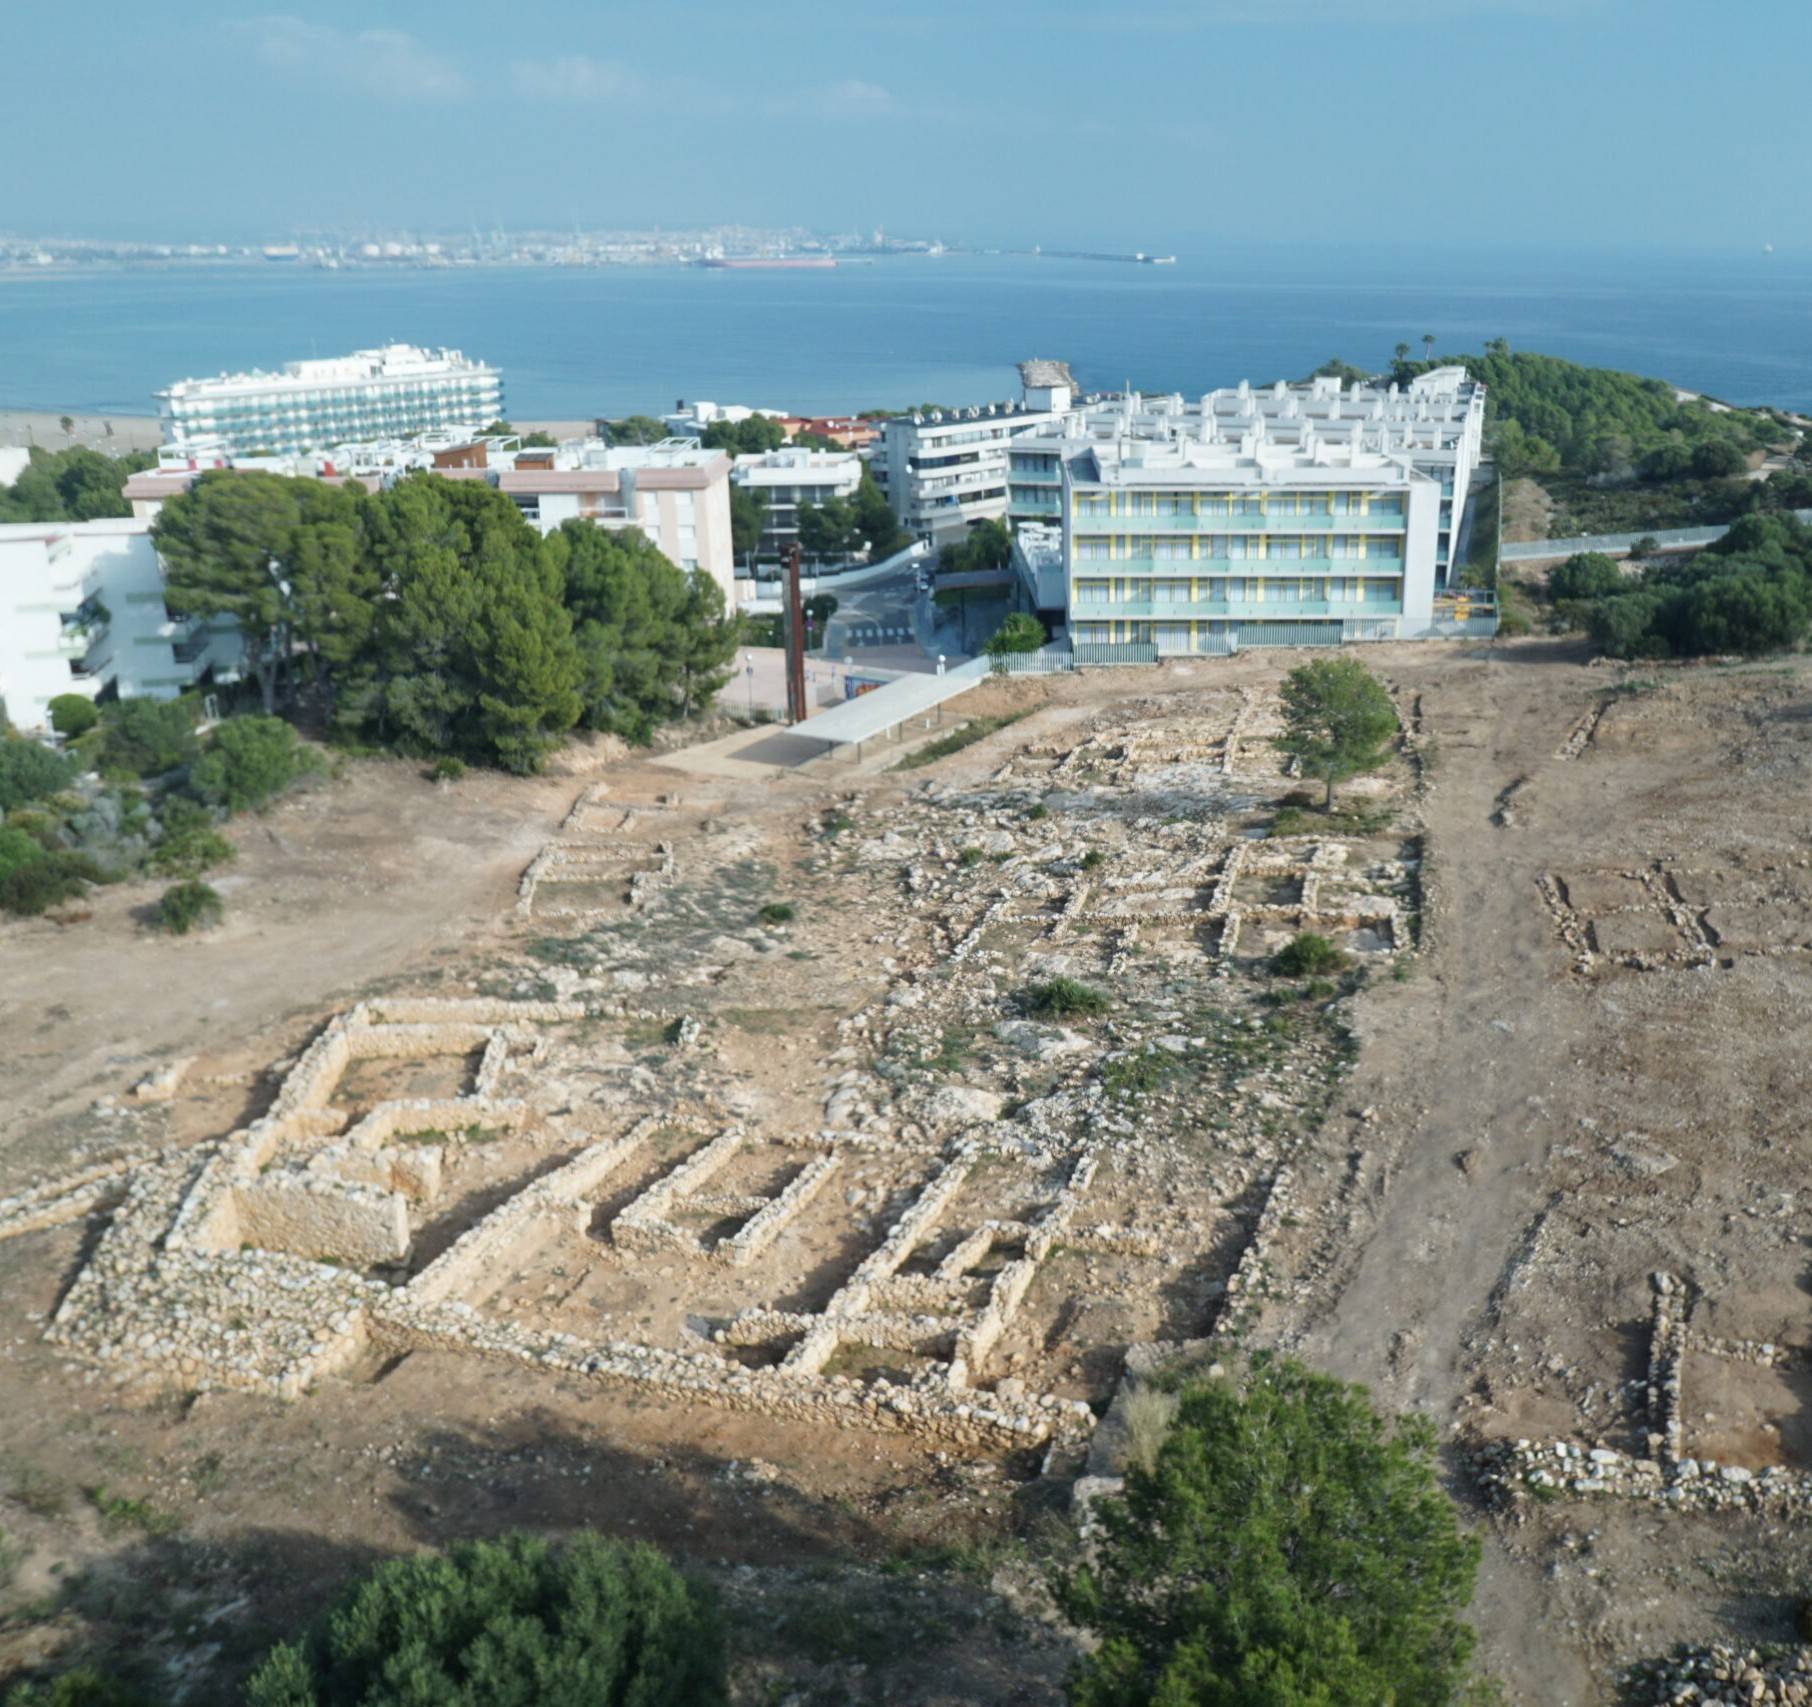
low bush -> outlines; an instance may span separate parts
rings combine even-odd
[[[442,755],[430,766],[427,774],[430,780],[436,783],[460,781],[467,773],[467,765],[455,755]]]
[[[1108,998],[1101,990],[1064,976],[1058,976],[1029,987],[1022,994],[1021,1005],[1029,1015],[1068,1018],[1097,1016],[1105,1012],[1110,1004]]]
[[[714,1605],[651,1547],[581,1534],[557,1549],[538,1537],[523,1535],[457,1544],[447,1552],[387,1560],[353,1583],[307,1635],[274,1648],[247,1683],[247,1707],[369,1707],[407,1702],[449,1707],[721,1707],[727,1698],[721,1629]]]
[[[218,892],[205,882],[191,879],[172,886],[160,898],[156,911],[157,927],[172,934],[183,935],[218,924],[223,916],[223,902]]]
[[[795,917],[794,909],[790,904],[772,902],[763,905],[759,910],[757,916],[760,923],[767,925],[775,925],[789,922]]]
[[[5,1707],[154,1707],[153,1698],[119,1679],[104,1674],[89,1666],[80,1666],[48,1680],[29,1680],[15,1684],[3,1697]]]
[[[232,718],[215,728],[207,749],[191,767],[190,786],[201,800],[237,812],[262,807],[302,776],[318,769],[318,760],[296,737],[292,727],[279,718],[255,715]]]
[[[1310,977],[1344,969],[1349,963],[1349,956],[1326,937],[1313,933],[1301,933],[1273,956],[1270,963],[1270,971],[1281,976]]]
[[[100,762],[104,771],[138,777],[156,777],[194,762],[199,752],[192,707],[188,702],[129,699],[109,704],[102,712],[103,737],[100,748]]]
[[[69,760],[37,742],[23,737],[0,734],[0,814],[12,812],[18,808],[54,795],[69,785],[77,771]]]
[[[43,857],[19,866],[0,880],[0,909],[20,916],[38,916],[66,903],[81,898],[92,884],[105,881],[105,874],[91,859],[73,852],[46,852]]]
[[[67,740],[73,740],[94,728],[100,723],[100,714],[91,700],[85,696],[71,693],[54,696],[47,704],[52,728]]]
[[[21,827],[9,825],[0,828],[0,881],[22,867],[47,857],[47,851],[43,844]]]
[[[236,847],[210,826],[204,824],[169,833],[146,857],[147,869],[159,876],[196,877],[236,857]]]

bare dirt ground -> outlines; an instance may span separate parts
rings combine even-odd
[[[322,1006],[406,970],[418,970],[495,928],[523,866],[547,837],[575,790],[570,777],[522,781],[475,773],[455,786],[436,787],[413,764],[386,760],[355,763],[343,777],[228,827],[239,856],[213,880],[227,902],[226,924],[206,937],[175,938],[144,928],[141,915],[164,885],[130,884],[95,891],[82,923],[0,922],[0,1025],[10,1043],[0,1058],[0,1165],[14,1181],[53,1159],[52,1145],[105,1139],[89,1110],[96,1097],[121,1091],[158,1063],[203,1048],[220,1055],[290,1016],[306,1024]]]
[[[678,871],[650,910],[615,909],[607,879],[588,918],[513,909],[517,878],[590,779],[473,779],[436,791],[399,765],[371,765],[242,829],[227,930],[196,943],[149,940],[114,894],[84,924],[0,931],[0,1018],[25,1046],[0,1060],[0,1191],[133,1144],[204,1144],[257,1115],[310,1030],[363,992],[610,995],[621,1007],[560,1071],[562,1094],[615,1115],[724,1102],[777,1136],[824,1124],[826,1092],[895,1097],[908,1122],[944,1082],[1033,1105],[1121,1075],[1107,1114],[1164,1139],[1110,1155],[1099,1186],[1103,1224],[1150,1226],[1154,1202],[1221,1229],[1193,1265],[1165,1272],[1123,1238],[1042,1273],[985,1379],[1106,1406],[1127,1341],[1210,1332],[1262,1201],[1249,1189],[1292,1143],[1295,1200],[1247,1336],[1371,1385],[1382,1403],[1429,1413],[1452,1440],[1450,1487],[1489,1539],[1474,1616],[1485,1666],[1515,1703],[1611,1701],[1618,1666],[1681,1640],[1781,1637],[1812,1562],[1803,1524],[1571,1496],[1488,1509],[1471,1465],[1479,1442],[1535,1435],[1632,1450],[1642,1433],[1650,1272],[1683,1276],[1708,1332],[1806,1349],[1803,1123],[1812,910],[1812,675],[1803,663],[1625,673],[1587,666],[1563,643],[1484,647],[1400,646],[1367,653],[1410,719],[1415,751],[1352,792],[1377,818],[1346,852],[1346,868],[1415,871],[1422,933],[1333,999],[1234,1049],[1213,1026],[1261,1014],[1262,976],[1237,963],[1208,991],[1217,922],[1178,876],[1195,834],[1259,835],[1288,783],[1212,779],[1220,761],[1193,732],[1178,757],[1138,749],[1264,704],[1289,656],[984,687],[962,712],[1026,717],[919,771],[829,763],[758,781],[634,757],[600,772],[646,855],[671,842]],[[655,1539],[709,1572],[729,1603],[745,1700],[1056,1703],[1073,1641],[1041,1616],[1033,1560],[1059,1545],[1074,1457],[942,1449],[913,1437],[690,1406],[437,1350],[346,1372],[293,1403],[100,1369],[40,1334],[97,1236],[79,1223],[0,1243],[0,1288],[15,1308],[0,1340],[1,1675],[53,1655],[142,1653],[208,1694],[373,1555],[511,1527],[590,1528]],[[507,1266],[486,1303],[562,1329],[601,1318],[685,1343],[690,1312],[729,1301],[677,1263],[639,1270],[574,1242]],[[1688,1447],[1731,1464],[1811,1466],[1802,1365],[1760,1370],[1694,1354],[1686,1366]],[[992,1031],[988,968],[1003,1000],[1027,968],[1064,968],[1115,992],[1114,1035],[1079,1046]],[[1103,922],[1066,943],[1040,890],[1049,840],[1104,850],[1108,872],[1156,871],[1093,903]],[[898,961],[938,969],[965,931],[976,938],[963,1009],[892,1007]],[[463,1160],[455,1216],[473,1216],[529,1153],[504,1146]],[[145,1070],[179,1053],[198,1057],[174,1103],[110,1113]],[[1233,887],[1238,906],[1287,905],[1301,883],[1255,872]],[[761,1197],[789,1175],[759,1155],[727,1184]],[[422,1088],[361,1062],[359,1098]],[[1189,1078],[1141,1077],[1166,1033]],[[796,909],[784,928],[753,928],[766,899]],[[673,1014],[705,1026],[696,1050],[673,1044]],[[880,1016],[861,1048],[838,1023],[861,1011]],[[879,1161],[851,1195],[898,1190]],[[957,1199],[958,1221],[1001,1208]]]

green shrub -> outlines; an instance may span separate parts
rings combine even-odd
[[[1020,654],[1038,651],[1045,645],[1048,638],[1042,623],[1034,616],[1025,612],[1014,612],[1006,616],[995,632],[986,643],[984,650],[988,656],[996,658],[1011,654]]]
[[[189,879],[167,889],[157,904],[155,919],[157,927],[172,934],[184,935],[198,928],[209,928],[219,923],[223,915],[223,903],[219,893],[209,885],[196,879]]]
[[[960,867],[967,868],[980,864],[985,856],[979,847],[969,846],[961,849],[957,857],[957,862]]]
[[[0,880],[3,880],[21,867],[46,858],[48,853],[43,845],[23,828],[14,825],[0,826]]]
[[[721,1707],[727,1698],[721,1631],[715,1607],[651,1547],[581,1534],[557,1549],[535,1536],[456,1544],[448,1552],[387,1560],[353,1583],[305,1636],[275,1647],[247,1683],[247,1707],[387,1707],[404,1702],[445,1707]]]
[[[1149,1707],[1153,1704],[1316,1703],[1331,1707],[1388,1702],[1429,1706],[1471,1699],[1472,1633],[1459,1618],[1473,1590],[1480,1544],[1462,1531],[1439,1482],[1435,1429],[1420,1417],[1389,1423],[1375,1412],[1365,1391],[1290,1363],[1255,1359],[1250,1379],[1204,1378],[1179,1388],[1172,1417],[1145,1419],[1126,1466],[1125,1495],[1096,1504],[1103,1535],[1087,1559],[1059,1583],[1063,1610],[1098,1642],[1071,1680],[1072,1707]]]
[[[1105,861],[1106,856],[1100,848],[1091,848],[1083,856],[1080,862],[1080,867],[1085,870],[1094,870],[1101,866]]]
[[[1556,567],[1549,576],[1548,591],[1555,600],[1589,600],[1617,593],[1626,587],[1626,579],[1615,561],[1607,555],[1595,552],[1574,554]]]
[[[306,773],[318,768],[313,754],[298,742],[293,729],[280,718],[252,715],[227,720],[215,729],[207,749],[191,768],[190,785],[200,799],[236,812],[260,808]]]
[[[1021,1005],[1028,1014],[1052,1017],[1093,1017],[1104,1013],[1109,1005],[1108,997],[1099,990],[1068,977],[1059,976],[1028,987],[1022,994]]]
[[[441,755],[429,768],[428,775],[430,780],[436,782],[452,782],[460,780],[467,774],[467,768],[464,762],[455,755]]]
[[[21,916],[37,916],[83,896],[91,884],[105,881],[105,875],[92,859],[74,852],[47,852],[43,858],[18,866],[0,881],[0,909]]]
[[[116,1678],[107,1676],[90,1667],[82,1666],[65,1672],[50,1680],[27,1681],[16,1684],[4,1696],[5,1707],[153,1707],[152,1697]]]
[[[146,865],[152,873],[162,876],[195,877],[235,858],[237,849],[212,827],[204,824],[167,834],[147,856]]]
[[[66,739],[74,739],[96,727],[100,721],[100,714],[91,700],[83,695],[70,693],[55,696],[47,703],[52,728]]]
[[[188,702],[132,699],[109,704],[102,712],[103,739],[100,753],[103,770],[143,777],[159,776],[193,762],[199,750],[192,709]]]
[[[757,916],[761,923],[767,925],[785,924],[794,918],[794,909],[790,904],[772,902],[763,905],[759,910]]]
[[[54,795],[75,779],[76,768],[69,760],[37,742],[23,737],[0,735],[0,814],[9,813],[18,808]]]
[[[1349,964],[1349,956],[1326,937],[1312,933],[1301,933],[1273,956],[1270,963],[1271,972],[1284,976],[1313,976],[1343,969]]]

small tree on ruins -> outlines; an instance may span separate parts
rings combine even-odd
[[[1281,688],[1285,732],[1277,738],[1277,747],[1298,759],[1304,774],[1325,784],[1325,808],[1332,810],[1336,783],[1374,769],[1383,763],[1399,725],[1395,708],[1382,684],[1355,659],[1323,659],[1298,667],[1286,676]]]

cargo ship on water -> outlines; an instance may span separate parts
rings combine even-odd
[[[827,255],[807,255],[778,257],[704,257],[696,264],[714,270],[822,270],[835,268],[838,263],[834,257]]]

